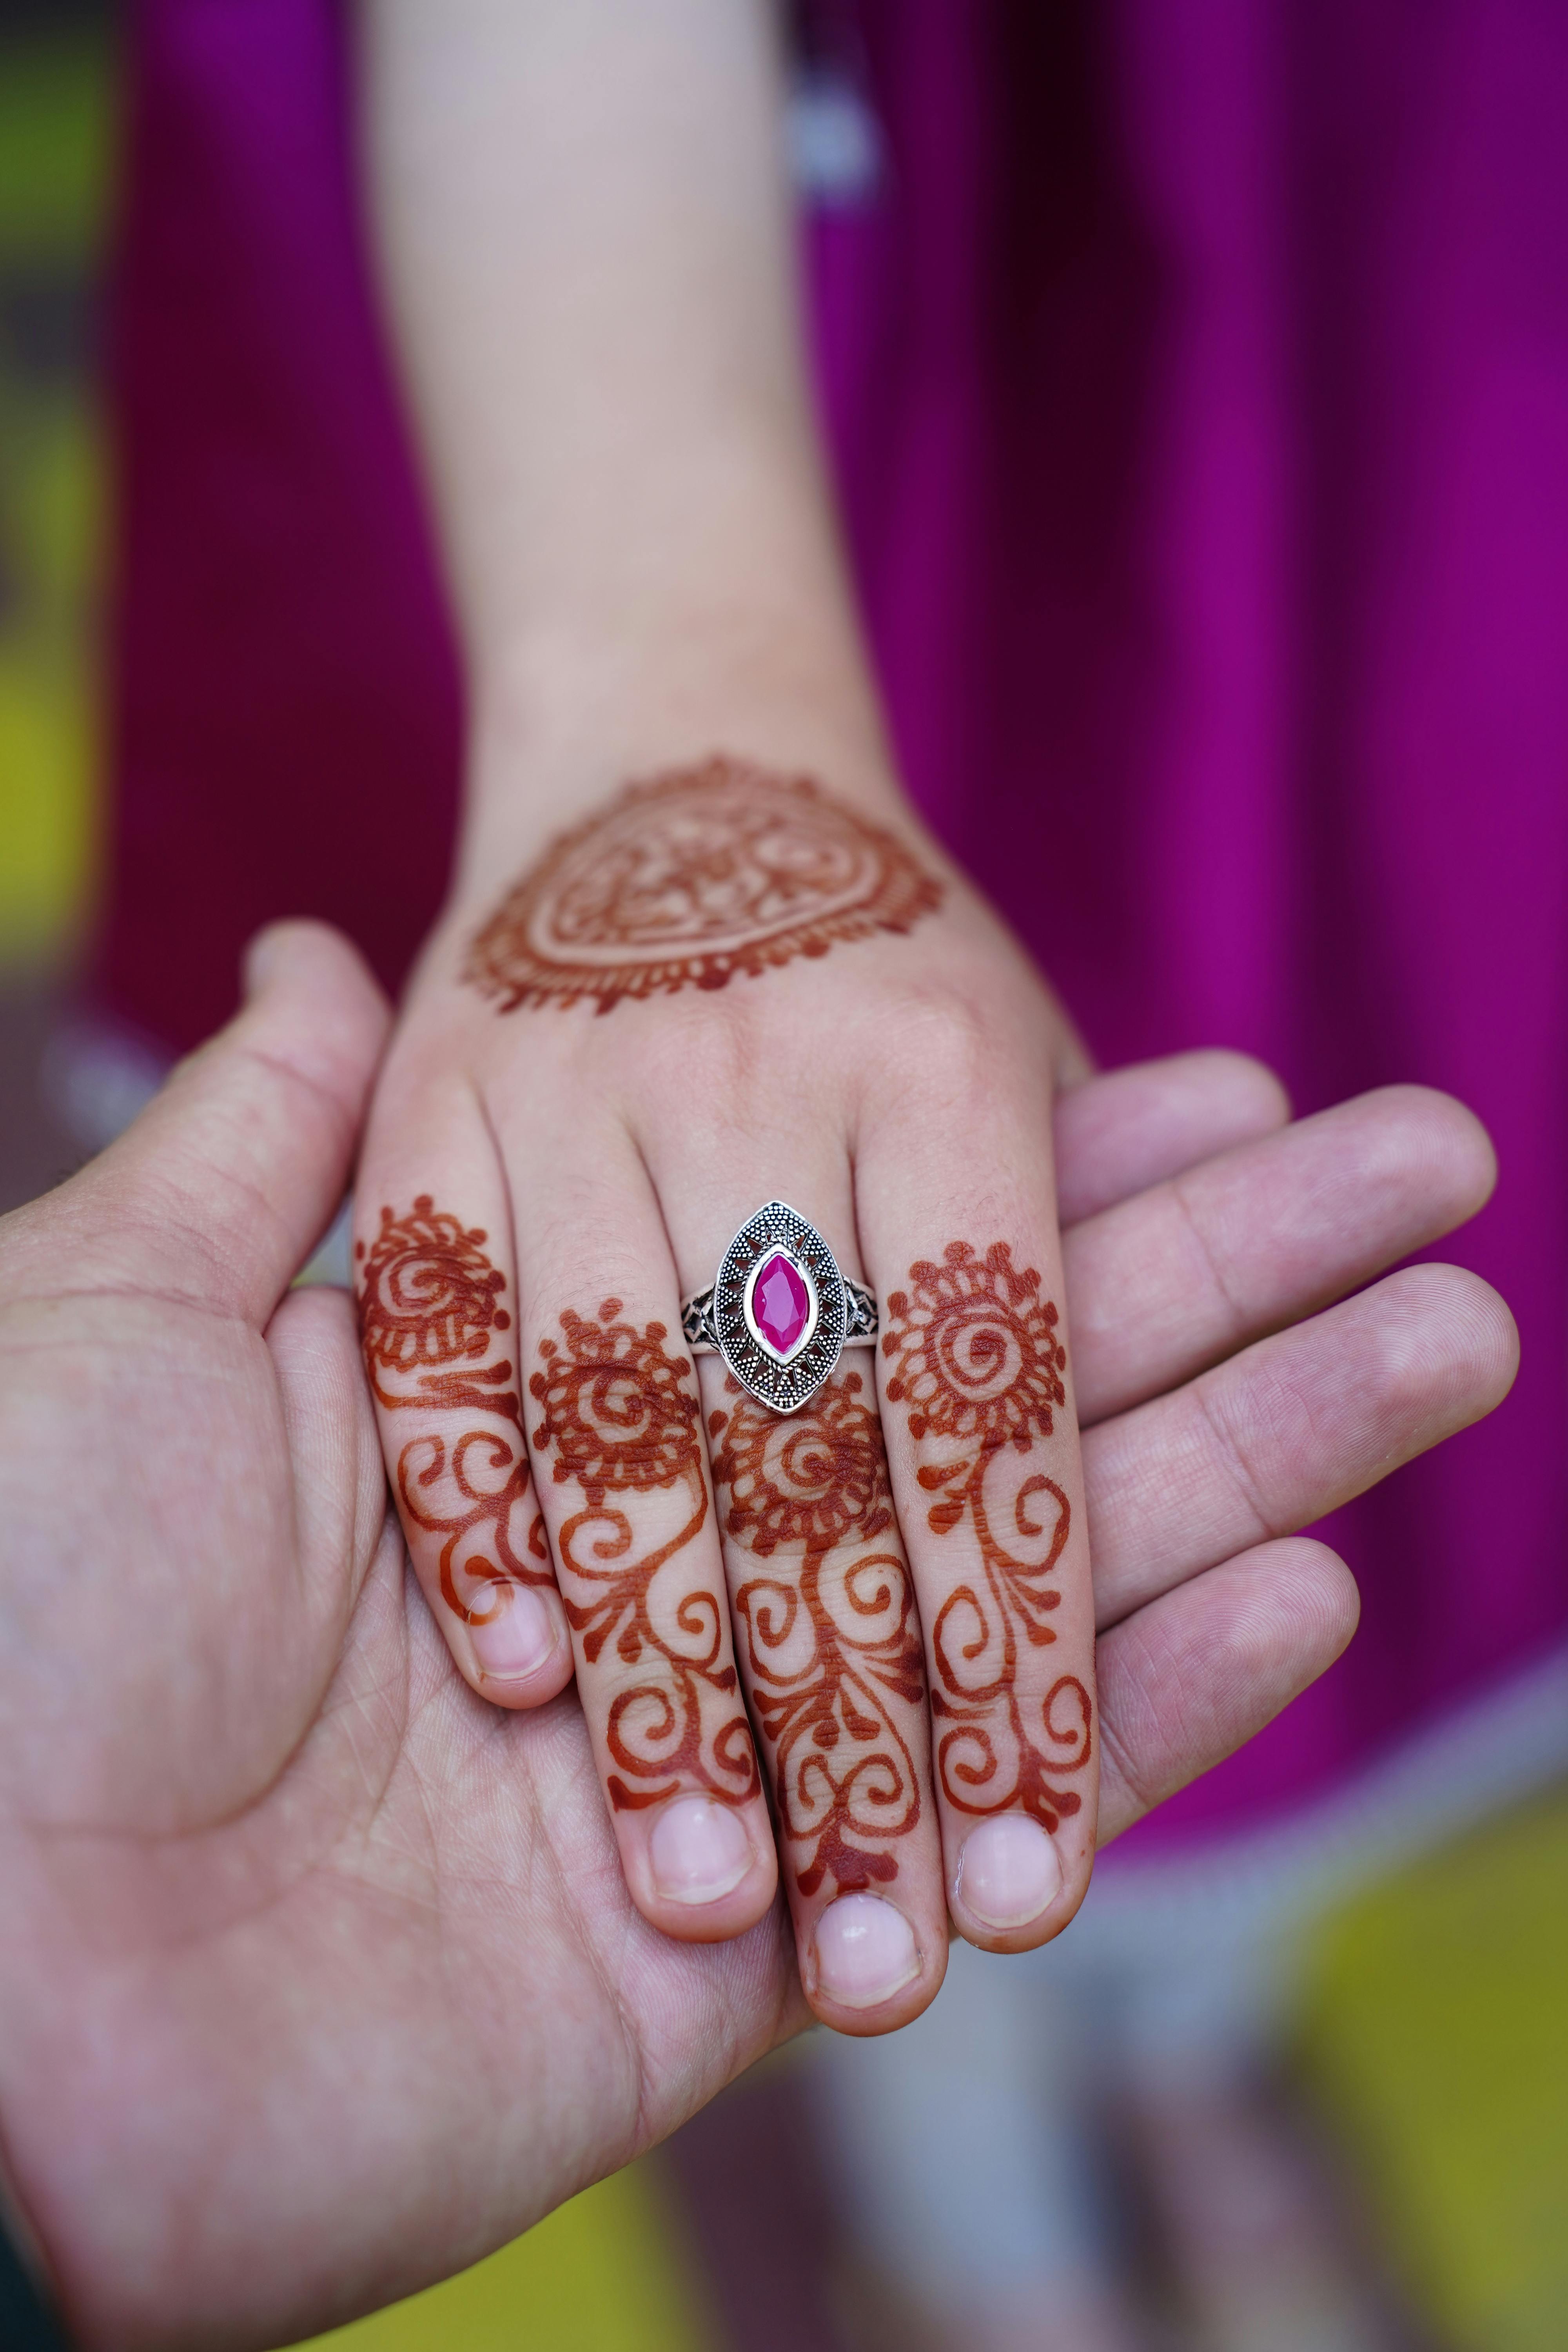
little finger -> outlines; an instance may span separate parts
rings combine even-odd
[[[747,1390],[718,1354],[700,1363],[740,1668],[771,1780],[783,1871],[807,1996],[817,2016],[841,2032],[880,2034],[908,2021],[933,1998],[946,1968],[947,1922],[941,1841],[931,1786],[923,1650],[912,1585],[889,1491],[871,1352],[849,1347],[804,1404],[782,1412]],[[857,1278],[848,1172],[841,1144],[747,1127],[743,1154],[721,1143],[683,1152],[664,1195],[682,1270],[700,1290],[726,1262],[752,1265],[745,1290],[759,1333],[748,1341],[752,1381],[788,1374],[788,1364],[809,1365],[813,1307],[833,1258],[845,1276]]]

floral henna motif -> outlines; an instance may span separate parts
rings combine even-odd
[[[512,1585],[552,1583],[541,1515],[534,1509],[512,1361],[491,1351],[512,1320],[500,1301],[506,1279],[483,1250],[487,1234],[435,1208],[432,1195],[422,1193],[404,1217],[384,1206],[376,1239],[357,1244],[361,1344],[374,1392],[384,1408],[486,1413],[493,1421],[451,1436],[433,1429],[408,1440],[399,1454],[394,1484],[405,1523],[444,1538],[438,1559],[439,1589],[455,1615],[469,1625],[491,1622],[506,1609]]]
[[[492,1334],[509,1330],[511,1318],[499,1302],[506,1279],[483,1251],[487,1234],[482,1228],[465,1229],[455,1216],[435,1210],[432,1195],[425,1193],[404,1218],[384,1206],[380,1231],[373,1244],[358,1243],[355,1254],[361,1264],[359,1310],[363,1350],[377,1400],[391,1409],[410,1404],[473,1405],[518,1416],[518,1396],[490,1395],[491,1388],[512,1375],[508,1360],[463,1376],[430,1370],[463,1361],[479,1365],[489,1352]],[[416,1386],[387,1390],[382,1374],[415,1378]]]
[[[539,1451],[554,1453],[553,1479],[577,1487],[584,1499],[556,1534],[557,1559],[586,1598],[563,1591],[564,1607],[589,1664],[597,1661],[613,1637],[616,1655],[629,1667],[649,1666],[650,1675],[618,1692],[610,1708],[606,1738],[619,1771],[607,1776],[608,1791],[617,1810],[647,1807],[692,1784],[726,1801],[745,1801],[760,1786],[751,1730],[738,1702],[736,1668],[724,1662],[724,1621],[718,1596],[701,1585],[679,1590],[679,1572],[661,1585],[660,1573],[685,1552],[708,1520],[709,1500],[696,1400],[686,1358],[665,1351],[666,1326],[653,1321],[639,1331],[612,1297],[591,1320],[569,1309],[560,1318],[564,1344],[544,1338],[529,1391],[542,1410],[532,1434]],[[620,1498],[640,1496],[636,1524]]]
[[[724,1495],[726,1535],[762,1559],[795,1554],[799,1568],[749,1579],[736,1595],[736,1615],[745,1630],[752,1707],[772,1752],[778,1811],[786,1833],[807,1855],[795,1868],[800,1892],[809,1897],[830,1874],[840,1891],[861,1890],[897,1875],[896,1856],[869,1847],[912,1831],[921,1811],[915,1765],[898,1722],[898,1702],[918,1707],[926,1687],[910,1579],[900,1553],[883,1543],[894,1523],[880,1425],[854,1372],[831,1378],[801,1413],[782,1418],[749,1399],[731,1377],[725,1385],[735,1403],[710,1418],[715,1482]]]
[[[910,1267],[911,1292],[893,1292],[882,1347],[889,1362],[888,1398],[906,1407],[910,1432],[925,1457],[917,1474],[922,1489],[938,1496],[928,1512],[932,1531],[945,1536],[968,1518],[980,1553],[981,1577],[952,1591],[936,1619],[931,1643],[940,1688],[931,1693],[931,1714],[950,1726],[938,1739],[938,1769],[948,1801],[972,1814],[1020,1807],[1051,1831],[1081,1806],[1081,1796],[1053,1782],[1087,1764],[1091,1749],[1091,1701],[1078,1676],[1059,1676],[1038,1704],[1026,1709],[1016,1692],[1021,1643],[1042,1649],[1057,1639],[1048,1619],[1061,1595],[1048,1580],[1068,1539],[1071,1507],[1060,1486],[1037,1470],[1018,1475],[1066,1400],[1057,1307],[1039,1297],[1039,1273],[1014,1268],[1009,1245],[997,1242],[981,1257],[968,1243],[952,1242],[940,1265],[922,1260]],[[1005,1757],[997,1755],[998,1724],[1005,1725]]]
[[[942,889],[893,833],[872,824],[808,779],[783,777],[721,755],[696,769],[673,772],[627,787],[609,806],[556,841],[514,887],[473,940],[462,976],[507,1013],[521,1006],[594,1001],[602,1014],[620,1002],[687,988],[721,989],[738,971],[753,977],[801,956],[821,957],[836,943],[883,931],[903,933],[941,902]]]

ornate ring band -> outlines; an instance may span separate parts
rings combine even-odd
[[[682,1302],[682,1328],[694,1354],[718,1353],[742,1387],[775,1412],[787,1414],[803,1407],[832,1372],[844,1348],[875,1344],[879,1315],[873,1292],[844,1276],[826,1242],[810,1223],[780,1200],[767,1202],[739,1229],[724,1254],[713,1285]]]

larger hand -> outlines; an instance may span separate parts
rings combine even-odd
[[[581,1713],[570,1694],[532,1714],[502,1714],[464,1687],[405,1567],[342,1297],[284,1290],[340,1194],[384,1015],[359,965],[330,935],[306,929],[270,939],[250,1010],[178,1076],[127,1139],[79,1178],[0,1225],[0,1862],[7,1900],[0,1955],[0,2131],[14,2179],[83,2345],[135,2348],[289,2341],[459,2267],[666,2131],[803,2017],[783,1916],[722,1946],[679,1945],[645,1926],[628,1903]],[[1423,1268],[1100,1425],[1085,1447],[1089,1495],[1109,1548],[1100,1671],[1107,1833],[1246,1738],[1336,1653],[1354,1619],[1350,1580],[1317,1546],[1255,1539],[1310,1517],[1494,1401],[1512,1363],[1507,1314],[1468,1277]],[[1329,1294],[1479,1189],[1486,1156],[1461,1115],[1431,1097],[1381,1099],[1278,1136],[1279,1099],[1257,1073],[1220,1057],[1094,1082],[1066,1099],[1058,1124],[1063,1200],[1085,1218],[1068,1243],[1081,1389],[1110,1410]],[[1117,1287],[1132,1267],[1148,1313],[1125,1349]],[[1162,1178],[1260,1132],[1169,1190]],[[1282,1422],[1282,1395],[1325,1406]]]

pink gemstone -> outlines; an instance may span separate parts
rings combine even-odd
[[[752,1312],[759,1330],[778,1355],[787,1355],[803,1332],[810,1314],[810,1297],[803,1278],[788,1258],[777,1252],[765,1264],[756,1280],[752,1297]]]

